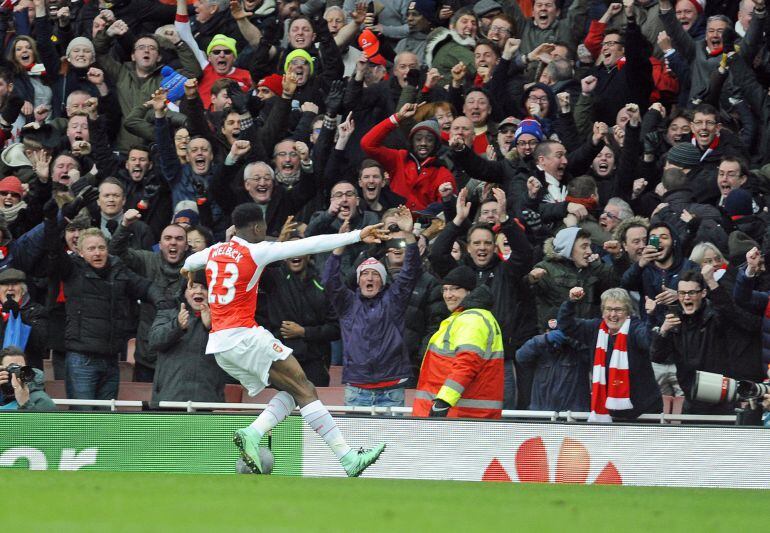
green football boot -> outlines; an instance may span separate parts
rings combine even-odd
[[[262,473],[262,466],[259,451],[259,439],[250,431],[250,427],[236,430],[233,437],[234,444],[239,448],[242,458],[249,468],[256,473]]]
[[[352,450],[341,458],[341,463],[346,472],[349,477],[358,477],[363,471],[377,460],[386,447],[385,443],[381,443],[369,450],[359,449],[357,452]]]

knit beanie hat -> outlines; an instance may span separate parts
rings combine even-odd
[[[289,72],[290,66],[292,60],[298,58],[304,59],[309,65],[309,72],[311,76],[314,71],[314,65],[313,60],[309,53],[302,49],[295,49],[287,55],[284,64],[284,72]]]
[[[679,167],[686,168],[693,168],[699,164],[702,155],[699,149],[690,143],[685,142],[675,144],[668,152],[665,159],[670,163]]]
[[[727,215],[731,217],[740,216],[748,216],[753,214],[752,197],[750,193],[744,189],[739,188],[731,191],[724,200],[724,210]]]
[[[376,271],[380,276],[383,284],[385,284],[387,277],[386,269],[382,263],[376,259],[370,257],[362,262],[356,269],[356,282],[358,283],[361,275],[363,271],[371,269]]]
[[[77,46],[83,46],[88,47],[93,54],[95,54],[95,50],[92,41],[85,37],[76,37],[70,41],[67,47],[65,56],[69,57],[71,50]]]
[[[424,130],[429,132],[436,136],[438,142],[441,138],[441,134],[439,125],[437,121],[433,119],[428,119],[417,124],[410,130],[409,137],[410,142],[412,138],[418,131]]]
[[[280,96],[283,92],[282,80],[282,76],[278,74],[271,74],[261,79],[258,83],[258,87],[265,87],[275,94]]]
[[[477,282],[477,275],[469,266],[462,265],[453,269],[445,276],[441,282],[442,285],[452,285],[471,291],[476,288]]]
[[[520,122],[519,126],[515,132],[515,141],[518,141],[520,136],[524,134],[529,134],[537,138],[541,143],[543,140],[543,134],[541,126],[539,122],[533,119],[525,119]]]
[[[571,259],[572,250],[580,228],[576,226],[572,227],[564,228],[557,233],[553,240],[553,245],[555,253],[567,259]]]
[[[437,23],[437,9],[436,0],[412,0],[409,7],[417,11],[424,17],[433,23]]]
[[[23,197],[23,191],[22,184],[18,177],[14,176],[8,176],[0,180],[0,193],[5,192],[10,192],[18,195]]]
[[[211,50],[216,46],[222,46],[232,51],[233,55],[237,58],[238,53],[237,52],[236,41],[235,39],[222,34],[216,34],[212,39],[207,47],[206,51],[207,55],[211,54]]]

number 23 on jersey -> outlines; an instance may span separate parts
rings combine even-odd
[[[214,261],[207,261],[206,270],[210,273],[209,284],[209,294],[208,298],[209,304],[217,303],[221,305],[227,305],[235,298],[235,284],[238,279],[239,275],[238,265],[234,263],[224,263],[224,269],[220,274],[219,269],[220,264]]]

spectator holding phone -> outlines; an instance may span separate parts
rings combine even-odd
[[[665,317],[665,306],[676,303],[678,299],[676,289],[678,278],[682,272],[699,268],[696,264],[684,257],[679,236],[674,232],[668,224],[658,223],[650,226],[648,233],[648,242],[637,262],[632,264],[624,274],[621,281],[621,287],[631,291],[638,291],[642,297],[646,296],[654,300],[658,306],[654,315],[655,323],[661,324]]]

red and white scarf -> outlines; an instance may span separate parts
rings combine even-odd
[[[601,323],[596,345],[592,378],[591,411],[588,422],[613,422],[608,410],[625,410],[633,408],[630,398],[630,386],[627,347],[627,339],[630,326],[630,318],[627,318],[616,336],[609,364],[608,375],[605,375],[606,367],[607,350],[610,334],[605,320]]]

